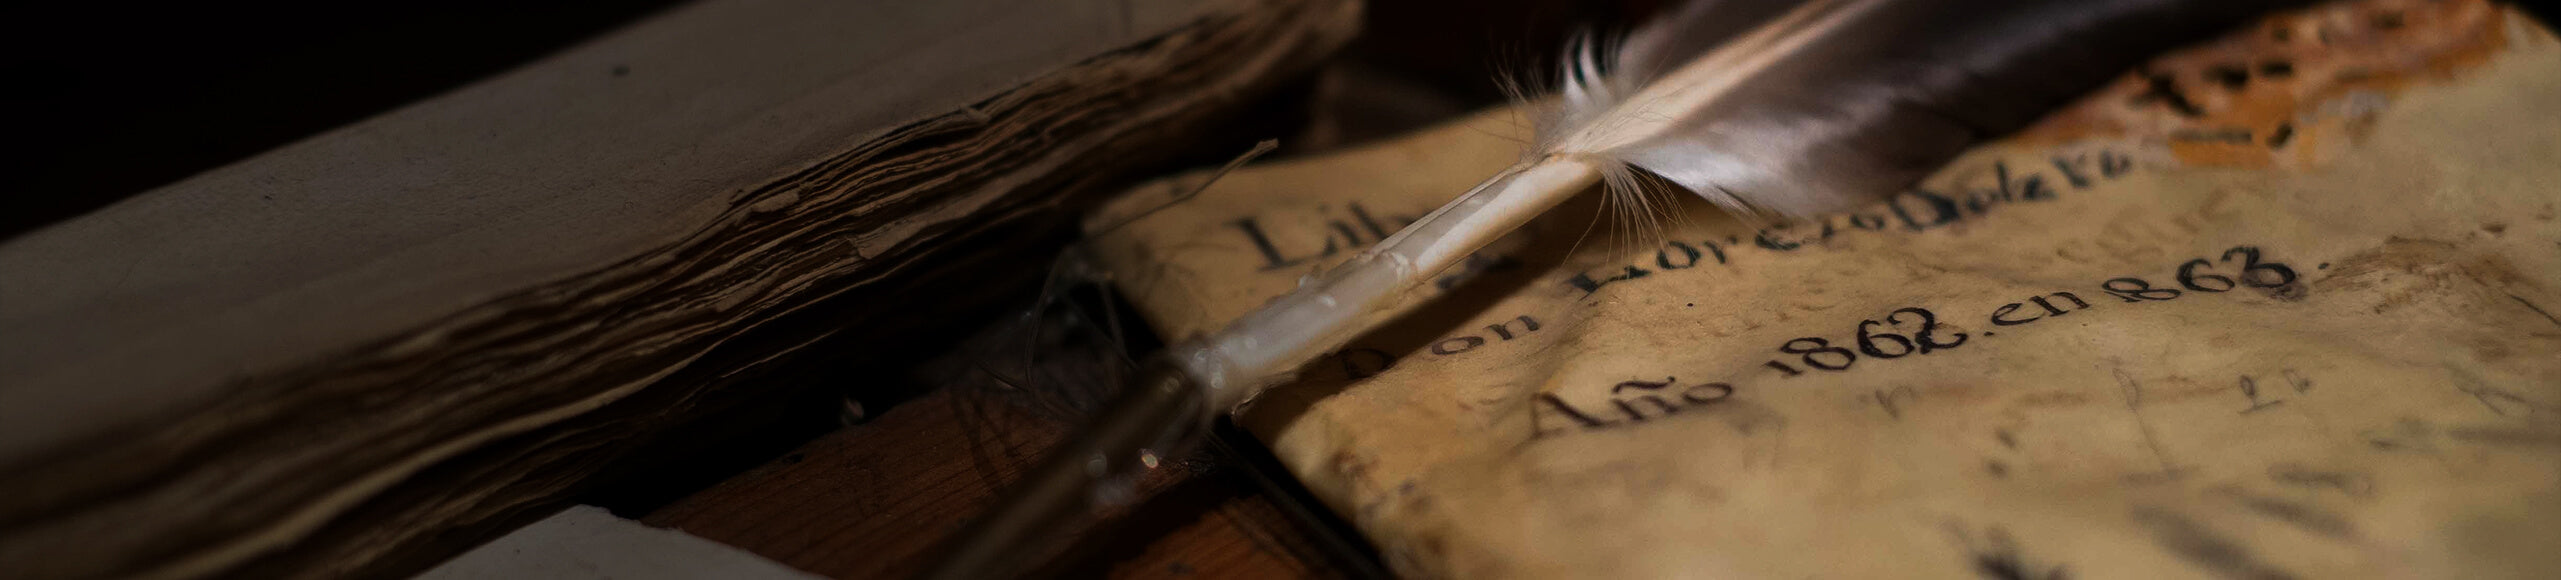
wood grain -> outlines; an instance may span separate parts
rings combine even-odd
[[[642,521],[739,547],[803,570],[839,579],[910,577],[932,563],[938,545],[995,502],[1006,485],[1067,434],[1064,423],[965,387],[944,389],[896,407],[877,419],[821,438],[780,459],[650,514]],[[1271,496],[1239,481],[1235,474],[1195,465],[1146,484],[1153,495],[1125,512],[1098,523],[1047,565],[1043,575],[1073,577],[1160,578],[1302,578],[1346,575],[1321,552],[1311,532],[1291,520]]]

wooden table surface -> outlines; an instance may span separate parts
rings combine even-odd
[[[837,579],[910,577],[932,563],[937,545],[997,499],[999,490],[1067,432],[1061,425],[1000,400],[945,390],[900,404],[873,420],[826,435],[778,459],[646,515],[643,521],[738,547],[806,571]],[[1312,531],[1292,520],[1270,494],[1248,483],[1239,466],[1207,465],[1181,469],[1147,485],[1156,493],[1126,514],[1101,523],[1047,567],[1047,576],[1129,578],[1275,578],[1342,577],[1354,574],[1329,558]]]

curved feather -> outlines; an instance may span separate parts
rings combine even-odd
[[[1576,63],[1613,62],[1624,79],[1569,73],[1558,136],[1542,136],[1550,154],[1589,155],[1642,168],[1734,211],[1799,218],[1842,209],[1905,188],[1973,144],[2017,129],[2160,52],[2234,25],[2292,0],[1815,0],[1803,2],[1717,0],[1691,4],[1628,38],[1617,57],[1581,55]],[[1735,32],[1745,21],[1761,25],[1747,34]]]
[[[1414,302],[1413,289],[1471,253],[1597,182],[1632,188],[1634,166],[1739,212],[1805,216],[1835,210],[1900,189],[1977,141],[2014,130],[2152,54],[2230,25],[2286,0],[1705,0],[1633,34],[1613,53],[1587,35],[1571,46],[1553,116],[1533,154],[1374,246],[1211,334],[1169,348],[1167,354],[1218,409],[1229,409]]]
[[[1545,103],[1538,134],[1542,139],[1537,152],[1547,152],[1558,138],[1617,107],[1624,99],[1729,40],[1744,35],[1804,0],[1696,0],[1684,3],[1632,30],[1613,46],[1596,33],[1588,31],[1570,36],[1561,59],[1555,99]]]

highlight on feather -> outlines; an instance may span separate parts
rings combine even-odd
[[[1534,99],[1517,83],[1507,88],[1534,115],[1536,132],[1529,158],[1566,157],[1592,166],[1601,176],[1604,206],[1594,221],[1607,216],[1611,232],[1639,245],[1651,245],[1668,222],[1684,218],[1670,189],[1679,189],[1711,202],[1752,224],[1806,217],[1848,204],[1794,203],[1781,191],[1762,197],[1713,184],[1684,183],[1664,177],[1683,174],[1682,169],[1721,163],[1714,152],[1673,163],[1654,149],[1678,142],[1669,135],[1753,78],[1755,74],[1784,60],[1783,56],[1840,26],[1859,10],[1883,3],[1875,0],[1726,0],[1689,2],[1631,32],[1613,46],[1594,33],[1577,34],[1567,43],[1551,97]]]
[[[1617,151],[1568,151],[1567,138],[1580,137],[1595,141],[1582,130],[1628,129],[1628,123],[1595,123],[1675,69],[1797,7],[1798,0],[1700,0],[1683,3],[1615,40],[1588,29],[1570,36],[1556,64],[1553,83],[1525,84],[1510,76],[1495,79],[1517,108],[1531,113],[1534,138],[1524,160],[1562,153],[1584,155],[1600,171],[1604,194],[1602,211],[1594,216],[1595,227],[1607,216],[1609,233],[1618,235],[1621,243],[1643,246],[1659,240],[1668,220],[1677,228],[1685,219],[1676,190],[1688,189],[1651,174]],[[1621,112],[1630,115],[1660,115],[1664,112],[1650,108]],[[1594,228],[1588,226],[1573,244],[1578,248]],[[1745,212],[1742,217],[1756,222],[1761,215]]]
[[[1619,174],[1641,169],[1662,176],[1680,175],[1677,166],[1723,163],[1718,153],[1678,161],[1650,153],[1675,130],[1707,113],[1720,97],[1733,94],[1753,75],[1784,60],[1783,56],[1825,34],[1858,8],[1879,5],[1884,1],[1812,0],[1776,16],[1756,13],[1747,9],[1789,4],[1784,2],[1702,2],[1689,5],[1676,18],[1657,22],[1630,35],[1628,50],[1609,60],[1620,68],[1633,69],[1628,75],[1568,75],[1552,154],[1585,156]],[[1828,208],[1802,210],[1779,199],[1756,200],[1713,183],[1673,182],[1737,214],[1760,216],[1764,207],[1779,206],[1787,217],[1804,217]],[[1743,21],[1761,17],[1771,18],[1767,25],[1744,32],[1711,51],[1697,54],[1664,54],[1655,52],[1682,45],[1666,39],[1694,35],[1690,27]],[[1597,60],[1585,55],[1576,60],[1588,63]]]

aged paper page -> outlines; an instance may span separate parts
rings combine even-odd
[[[2539,23],[2484,2],[2363,2],[2324,5],[2165,58],[2021,136],[1974,151],[1915,189],[1872,207],[1807,223],[1755,229],[1689,200],[1670,218],[1643,219],[1588,195],[1443,277],[1444,298],[1316,363],[1241,415],[1309,486],[1368,534],[1400,573],[1416,577],[2551,578],[2561,574],[2561,76],[2561,48]],[[1378,239],[1515,159],[1523,129],[1499,112],[1365,149],[1241,169],[1188,199],[1206,175],[1185,175],[1135,190],[1095,224],[1143,216],[1098,234],[1095,247],[1158,329],[1175,338],[1209,330]]]

